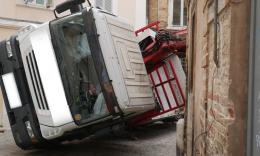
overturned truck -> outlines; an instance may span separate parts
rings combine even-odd
[[[0,42],[0,82],[13,136],[17,145],[24,149],[28,149],[40,147],[48,144],[76,138],[81,138],[92,134],[104,128],[119,124],[136,115],[155,108],[154,98],[137,40],[134,35],[133,27],[124,20],[118,17],[99,9],[93,8],[87,9],[83,9],[82,4],[83,0],[76,1],[68,1],[56,7],[55,13],[61,13],[70,9],[72,14],[43,24],[37,27],[32,25],[22,29],[8,40]]]
[[[7,40],[0,42],[0,83],[12,132],[16,144],[23,149],[40,148],[67,140],[80,139],[93,134],[118,127],[134,127],[158,119],[163,119],[176,114],[176,110],[182,109],[185,104],[185,74],[178,57],[185,50],[185,40],[181,40],[174,35],[164,34],[158,28],[156,37],[148,36],[140,40],[135,35],[133,27],[125,20],[103,10],[91,7],[83,9],[82,4],[86,0],[69,0],[57,6],[54,12],[57,18],[39,26],[31,25],[20,30],[17,34],[12,36]],[[63,17],[57,17],[57,14],[70,10],[71,14]]]

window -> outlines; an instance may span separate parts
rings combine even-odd
[[[52,5],[53,7],[53,0],[24,0],[24,3],[27,5],[42,6],[46,7],[47,8],[51,7]]]
[[[170,27],[182,27],[187,25],[187,9],[184,4],[184,0],[169,0],[169,8],[168,25]]]
[[[112,2],[113,4],[113,0],[97,0],[95,1],[96,3],[95,2],[96,7],[99,7],[107,11],[112,13],[113,11],[113,6]]]
[[[102,92],[101,85],[106,85],[108,89],[111,86],[108,84],[109,80],[106,76],[105,70],[99,61],[99,67],[95,66],[95,62],[93,54],[94,52],[90,49],[87,35],[85,31],[85,26],[83,21],[83,17],[80,13],[75,15],[55,21],[51,22],[50,26],[54,40],[55,40],[54,45],[56,45],[55,52],[59,63],[58,63],[61,73],[65,90],[69,104],[73,117],[78,124],[82,124],[102,118],[109,114],[104,95],[106,91]],[[103,72],[98,72],[103,75],[102,79],[99,79],[97,68]],[[101,80],[102,82],[98,81]]]

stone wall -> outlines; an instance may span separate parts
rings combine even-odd
[[[147,0],[148,4],[148,23],[154,22],[156,21],[160,21],[160,27],[165,28],[168,26],[168,0]]]
[[[234,122],[235,115],[234,112],[234,104],[229,98],[228,92],[229,92],[231,80],[229,71],[230,69],[230,57],[231,25],[231,9],[228,5],[221,13],[219,16],[219,22],[218,33],[219,37],[218,42],[219,68],[217,68],[213,60],[214,44],[214,23],[211,22],[209,25],[209,33],[208,38],[209,44],[208,48],[209,54],[209,64],[208,68],[209,72],[207,99],[207,103],[208,107],[207,111],[208,113],[208,123],[207,130],[208,128],[207,139],[207,143],[208,149],[207,153],[210,155],[228,155],[227,152],[228,140],[227,142],[228,132],[228,126]]]
[[[247,89],[248,80],[247,79],[248,68],[249,38],[249,1],[243,1],[235,4],[230,1],[219,1],[218,19],[217,48],[219,67],[217,67],[213,59],[214,53],[214,2],[209,0],[202,0],[198,1],[190,1],[187,3],[189,7],[189,34],[188,51],[189,73],[189,89],[186,122],[186,134],[185,138],[186,142],[186,154],[189,155],[231,156],[232,155],[236,156],[245,155],[246,149],[246,145]],[[193,84],[190,83],[193,77]]]

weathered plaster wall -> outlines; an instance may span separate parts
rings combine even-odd
[[[239,3],[233,3],[227,0],[219,1],[218,20],[218,46],[219,67],[217,68],[213,60],[214,52],[214,5],[213,1],[205,0],[199,1],[189,1],[189,32],[188,52],[189,70],[190,77],[194,80],[193,87],[189,86],[189,96],[186,125],[187,129],[186,134],[186,155],[198,155],[241,156],[246,154],[246,145],[247,89],[248,80],[247,76],[248,71],[249,35],[249,1],[242,1]],[[192,41],[192,31],[195,31],[194,41]],[[193,14],[195,18],[194,25],[192,25]],[[194,42],[194,48],[191,47]],[[192,50],[194,54],[192,57]]]

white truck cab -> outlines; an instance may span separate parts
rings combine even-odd
[[[29,26],[21,30],[18,34],[13,36],[8,40],[0,42],[0,82],[13,135],[17,145],[24,149],[29,149],[45,143],[55,142],[67,139],[80,138],[92,134],[101,129],[107,127],[120,123],[136,115],[149,110],[154,109],[155,105],[153,94],[149,80],[133,27],[125,20],[99,9],[94,8],[78,10],[74,8],[79,4],[73,3],[67,4],[67,8],[71,9],[73,14],[47,22],[39,26]]]

